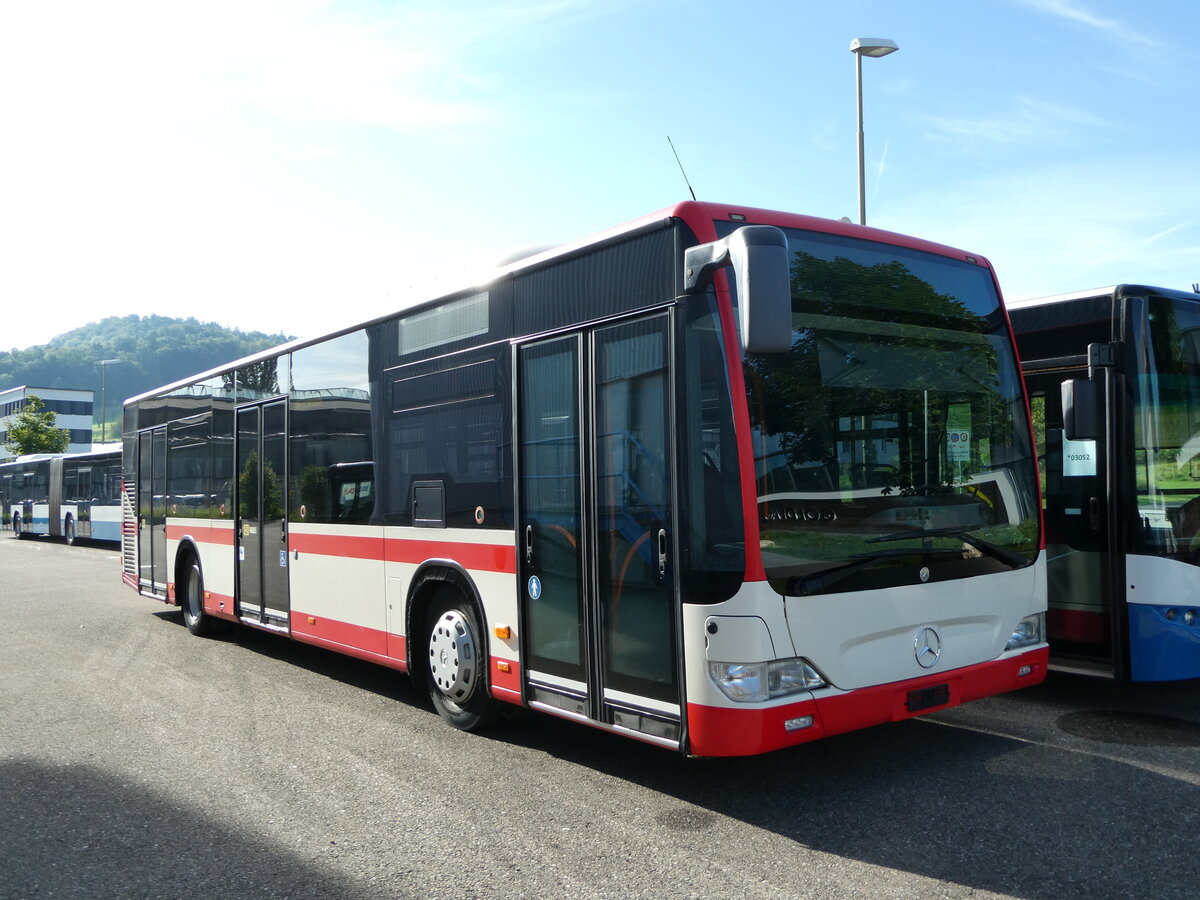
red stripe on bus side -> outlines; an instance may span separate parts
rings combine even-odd
[[[403,652],[398,654],[398,661],[389,652],[388,632],[381,630],[314,615],[293,609],[290,614],[290,624],[293,637],[317,643],[347,652],[358,650],[379,658],[377,661],[389,660],[390,665],[403,661]]]
[[[520,667],[518,662],[503,657],[491,656],[490,663],[489,681],[492,695],[498,699],[510,702],[521,703]]]
[[[177,541],[189,537],[199,543],[233,547],[234,543],[234,532],[232,528],[220,528],[211,526],[175,525],[167,523],[166,534],[168,539]]]
[[[205,612],[216,617],[232,621],[237,621],[234,598],[228,595],[205,590],[204,605]]]
[[[408,669],[406,659],[407,639],[403,636],[292,610],[290,617],[292,635],[297,641],[311,644],[404,671]],[[518,661],[492,656],[490,660],[489,682],[491,693],[495,698],[511,703],[521,704],[520,669]]]
[[[516,575],[516,553],[513,545],[498,545],[463,543],[439,541],[393,539],[388,541],[386,558],[390,561],[408,563],[420,563],[430,559],[448,559],[458,563],[467,569]]]
[[[458,542],[311,534],[293,532],[289,538],[289,549],[296,551],[321,555],[416,564],[432,559],[447,559],[457,563],[466,569],[511,574],[516,574],[515,548],[510,545],[479,544]]]
[[[289,536],[289,550],[321,555],[372,560],[380,561],[384,558],[383,552],[384,542],[383,538],[340,535],[328,535],[292,532]]]

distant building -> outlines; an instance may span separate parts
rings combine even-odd
[[[0,391],[0,460],[11,459],[12,455],[4,446],[8,439],[8,431],[12,417],[24,406],[29,395],[35,395],[44,402],[46,411],[55,413],[57,427],[68,430],[70,437],[68,452],[89,452],[92,448],[92,432],[94,401],[94,391],[22,386]]]

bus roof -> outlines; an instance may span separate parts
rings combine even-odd
[[[477,292],[500,280],[527,269],[541,266],[590,248],[678,219],[689,226],[701,242],[717,240],[715,221],[743,222],[816,231],[893,245],[967,261],[991,270],[991,265],[985,257],[941,244],[852,222],[745,206],[689,200],[681,202],[608,229],[522,257],[494,269],[487,280],[400,306],[391,312],[363,322],[357,322],[324,334],[299,338],[147,391],[125,400],[124,406],[215,377],[226,372],[390,320],[400,313],[414,312],[458,296]]]
[[[1011,310],[1098,297],[1138,295],[1148,293],[1152,293],[1185,299],[1192,299],[1200,301],[1200,294],[1180,290],[1140,284],[1124,283],[1105,287],[1013,301],[1006,304]]]

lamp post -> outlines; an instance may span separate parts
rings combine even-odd
[[[859,224],[866,225],[864,154],[863,106],[862,81],[862,60],[864,56],[875,58],[883,57],[899,49],[896,43],[888,39],[872,38],[857,38],[852,40],[849,48],[856,58],[857,111],[858,123],[857,145],[858,165]]]
[[[102,373],[102,438],[101,443],[107,443],[107,419],[106,396],[106,370],[108,365],[118,364],[124,362],[124,360],[114,358],[99,361]]]

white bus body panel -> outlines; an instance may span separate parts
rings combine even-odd
[[[721,640],[710,641],[723,662],[760,662],[769,648],[776,658],[803,657],[813,663],[833,688],[845,691],[898,682],[958,669],[1002,658],[1011,632],[1024,617],[1046,611],[1046,571],[1044,553],[1030,567],[979,577],[869,591],[782,598],[765,582],[747,583],[732,600],[713,605],[684,604],[684,641],[689,703],[742,708],[757,705],[731,702],[716,686],[699,660],[719,661],[710,651],[706,625],[711,617],[746,617],[730,636],[727,620],[720,620]],[[924,669],[917,661],[917,637],[926,627],[934,628],[941,640],[941,652],[933,666]],[[797,701],[797,694],[766,702],[765,706]],[[769,644],[757,623],[765,621]],[[738,635],[743,646],[737,650]]]
[[[1188,563],[1162,557],[1129,554],[1126,558],[1127,602],[1133,604],[1164,606],[1200,606],[1200,568]]]
[[[786,598],[787,617],[796,654],[812,662],[832,685],[847,690],[888,683],[956,669],[1000,658],[1015,626],[1025,617],[1046,610],[1046,574],[1044,554],[1040,554],[1036,562],[1028,567],[987,576],[896,587],[878,591]],[[926,669],[917,662],[917,636],[928,626],[938,633],[942,649],[934,665]]]
[[[372,559],[353,556],[339,556],[292,549],[289,561],[290,608],[297,614],[313,616],[367,629],[382,634],[386,628],[385,589],[385,563],[382,558]],[[289,527],[291,536],[314,535],[351,538],[375,542],[382,553],[384,545],[384,528],[359,525],[352,526],[331,524],[309,525],[292,522]]]

